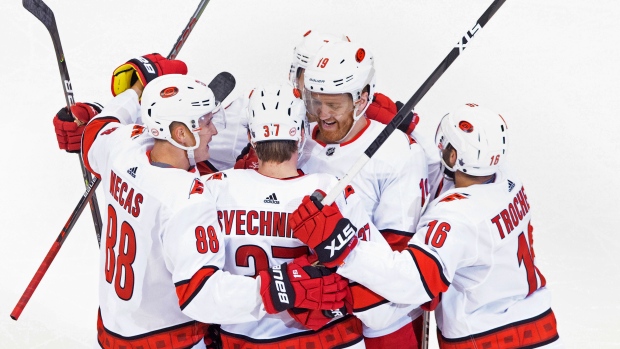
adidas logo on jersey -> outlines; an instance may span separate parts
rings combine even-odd
[[[508,189],[510,193],[513,189],[514,189],[515,185],[512,181],[508,180],[507,179],[508,185]]]
[[[264,203],[278,204],[280,203],[277,198],[275,193],[273,193],[267,197],[266,198],[264,201]]]
[[[130,175],[134,178],[136,178],[137,167],[134,167],[129,169],[128,168],[127,173]]]

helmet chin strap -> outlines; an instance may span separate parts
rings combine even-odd
[[[190,167],[195,167],[196,165],[195,159],[194,156],[194,149],[189,149],[185,152],[187,152],[188,159],[190,164]]]

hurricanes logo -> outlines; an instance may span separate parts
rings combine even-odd
[[[115,127],[111,128],[101,133],[100,135],[108,135],[115,131],[117,128],[118,127]]]
[[[447,196],[441,200],[439,201],[442,202],[449,202],[457,200],[467,199],[469,195],[470,194],[460,193],[454,193],[452,194]]]
[[[175,95],[179,92],[178,88],[173,86],[174,87],[168,87],[162,90],[161,89],[160,96],[163,98],[167,98],[171,97]]]
[[[132,130],[131,137],[131,138],[135,138],[143,133],[145,129],[146,128],[140,125],[134,125]]]
[[[192,184],[192,186],[190,192],[190,196],[193,194],[202,194],[204,191],[204,185],[199,179],[195,178]]]

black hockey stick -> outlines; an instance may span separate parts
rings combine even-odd
[[[507,0],[495,0],[482,15],[472,29],[467,32],[426,80],[413,95],[399,110],[395,116],[364,152],[364,153],[349,170],[332,190],[324,197],[318,191],[311,195],[320,200],[322,205],[329,205],[334,202],[336,198],[351,182],[353,178],[365,165],[387,139],[403,121],[435,83],[464,50],[469,42],[473,39],[474,35],[480,31],[503,4]],[[429,312],[425,311],[423,315],[423,323],[421,349],[428,349],[429,329]],[[326,316],[330,317],[327,312]]]
[[[196,10],[190,19],[184,30],[183,30],[181,34],[178,38],[175,44],[170,52],[167,57],[169,59],[175,59],[194,27],[200,17],[208,4],[210,0],[201,0]]]
[[[495,0],[482,15],[472,29],[467,32],[426,80],[406,103],[400,108],[398,112],[391,121],[368,147],[363,154],[349,170],[332,190],[323,198],[318,192],[312,195],[320,199],[322,204],[327,205],[332,204],[338,194],[342,192],[347,185],[349,185],[353,178],[363,167],[370,159],[393,132],[402,122],[441,76],[464,50],[466,46],[473,38],[487,23],[490,19],[504,3],[507,0]]]
[[[87,203],[94,197],[96,189],[101,181],[96,177],[87,183],[87,187],[85,192],[55,241],[10,315],[13,320],[17,320],[45,274],[75,224],[83,211]],[[40,0],[23,0],[24,6],[45,24],[48,29],[51,27],[56,28],[53,12]],[[234,77],[229,73],[224,72],[217,75],[208,86],[212,88],[217,101],[219,93],[220,101],[223,101],[226,97],[234,88],[235,84]],[[197,9],[175,43],[174,48],[170,53],[168,58],[175,58],[181,48],[192,30],[207,4],[210,0],[202,0],[199,4]],[[60,47],[60,42],[56,31],[56,36],[58,43],[58,47]],[[59,59],[59,67],[64,61],[64,57],[62,57],[62,63]],[[217,83],[221,83],[224,87],[220,87]],[[70,98],[73,103],[72,93]],[[57,47],[55,41],[53,46]],[[63,68],[66,70],[66,63]],[[26,7],[27,2],[30,7]]]
[[[100,179],[95,177],[90,183],[82,197],[44,259],[18,302],[10,315],[12,319],[17,320],[51,264],[81,214],[100,183]],[[231,73],[223,72],[216,75],[208,85],[214,93],[216,101],[223,101],[233,90],[235,86],[235,80]]]
[[[82,123],[71,114],[71,108],[75,103],[72,87],[66,62],[60,40],[54,14],[50,8],[41,0],[23,0],[23,7],[34,15],[38,19],[42,22],[47,29],[52,39],[54,47],[65,97],[69,119],[64,121],[74,121],[80,124]],[[89,201],[93,221],[97,239],[99,246],[101,241],[102,221],[96,194],[93,194]],[[85,168],[83,160],[80,154],[78,153],[84,183],[87,188],[91,187],[90,183],[92,179],[90,172]]]

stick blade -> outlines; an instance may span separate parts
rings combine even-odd
[[[52,10],[41,0],[23,0],[22,3],[24,8],[30,12],[38,19],[44,24],[49,31],[56,27],[55,17]]]
[[[221,72],[213,78],[213,80],[207,86],[213,91],[216,101],[221,103],[234,89],[236,84],[236,80],[232,74],[228,72]]]

